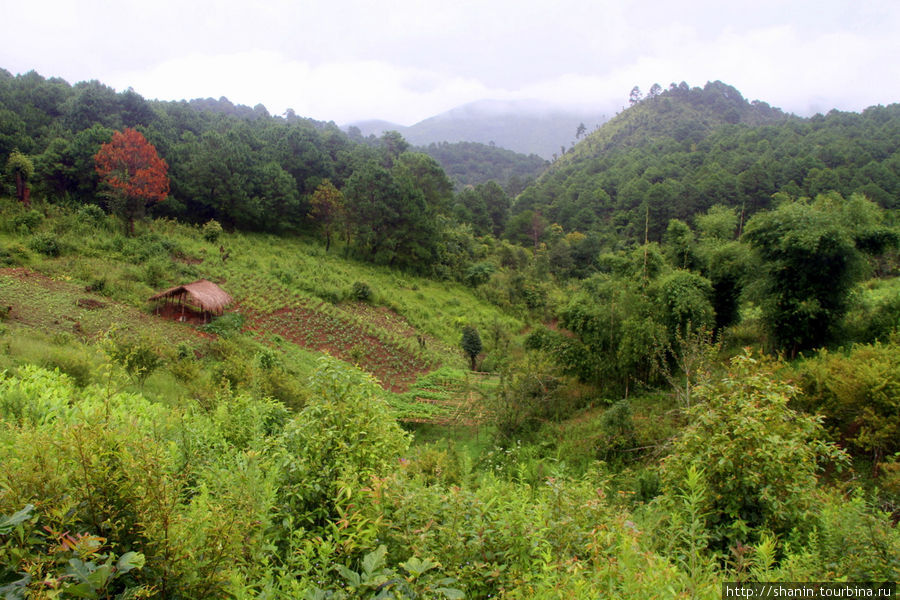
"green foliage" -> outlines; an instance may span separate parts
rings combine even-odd
[[[107,341],[106,352],[113,361],[121,366],[132,380],[141,387],[149,376],[162,365],[162,358],[160,352],[155,346],[152,341],[146,338],[137,338],[114,334]]]
[[[19,213],[13,218],[12,223],[16,231],[24,233],[34,233],[42,223],[44,220],[44,214],[34,208],[25,212]]]
[[[773,211],[756,215],[748,222],[745,236],[761,258],[764,271],[764,312],[777,346],[795,355],[799,351],[815,348],[830,342],[848,308],[849,291],[860,275],[861,259],[845,218],[829,198],[821,197],[814,203],[803,201],[785,202]]]
[[[318,360],[317,370],[310,378],[308,403],[295,419],[289,423],[283,435],[284,446],[282,492],[284,517],[296,526],[310,526],[338,516],[339,499],[343,489],[353,490],[368,483],[369,477],[387,474],[395,466],[400,455],[408,447],[409,438],[398,426],[382,396],[381,390],[371,377],[344,365],[328,356]]]
[[[662,278],[659,283],[659,297],[664,313],[664,318],[669,332],[673,335],[676,331],[687,332],[697,329],[710,329],[714,324],[714,314],[710,299],[713,293],[712,285],[707,279],[695,273],[679,269]]]
[[[820,577],[824,580],[836,580],[843,577],[855,581],[896,581],[900,571],[900,533],[888,514],[872,507],[865,499],[862,493],[853,493],[849,496],[831,490],[825,495],[817,526],[806,545],[787,543],[780,544],[779,553],[784,555],[776,566],[765,571],[757,580],[778,581],[798,581],[807,580],[811,577]]]
[[[764,532],[786,535],[797,529],[808,533],[815,524],[819,506],[816,494],[819,460],[826,459],[841,464],[846,458],[835,446],[822,442],[820,420],[797,413],[786,404],[799,390],[776,379],[773,364],[746,354],[733,359],[731,370],[721,379],[710,381],[696,389],[697,402],[688,412],[689,424],[674,442],[672,453],[662,463],[663,501],[668,511],[678,512],[677,500],[684,491],[685,482],[696,479],[695,490],[702,485],[703,493],[692,502],[690,524],[701,518],[710,549],[723,552],[740,544],[756,543]]]
[[[870,454],[875,462],[900,450],[900,349],[895,343],[854,346],[847,354],[825,352],[798,365],[799,382],[804,392],[796,401],[797,405],[808,412],[823,415],[826,425],[840,443],[856,454]]]
[[[0,516],[0,543],[7,541],[0,548],[0,557],[28,553],[39,564],[22,565],[24,570],[17,572],[13,570],[15,563],[8,563],[0,567],[0,594],[9,599],[25,598],[29,590],[34,591],[37,583],[47,589],[58,590],[63,596],[94,599],[110,598],[119,590],[124,590],[117,597],[141,597],[150,592],[148,587],[135,585],[127,573],[141,570],[145,564],[145,557],[138,552],[130,551],[118,556],[112,552],[102,552],[104,538],[85,534],[72,535],[67,532],[59,533],[49,529],[45,532],[33,531],[26,537],[26,528],[31,520],[37,520],[33,504],[27,504],[24,508],[8,517]],[[37,576],[44,576],[40,582],[34,581]],[[13,543],[17,541],[21,543],[17,549]]]
[[[220,223],[214,219],[205,222],[201,228],[201,236],[208,242],[213,243],[217,243],[223,232],[223,229]]]
[[[355,281],[351,289],[350,297],[355,300],[361,302],[370,302],[374,296],[371,288],[368,283],[361,281]]]
[[[437,160],[459,190],[469,186],[475,186],[493,181],[504,188],[513,196],[521,191],[525,183],[535,179],[548,165],[547,161],[533,154],[525,155],[501,147],[472,142],[451,142],[432,143],[420,150]]]
[[[802,120],[761,102],[744,100],[739,91],[721,82],[709,82],[702,88],[676,84],[652,99],[646,99],[617,115],[566,152],[536,183],[521,193],[522,209],[536,211],[570,231],[596,231],[641,243],[648,232],[650,241],[661,241],[671,219],[697,223],[699,236],[728,242],[737,235],[748,217],[772,205],[772,194],[782,190],[796,197],[814,197],[833,189],[846,198],[857,191],[884,208],[895,208],[900,182],[895,168],[896,148],[884,131],[893,131],[900,118],[898,106],[872,107],[859,114],[832,111],[825,115]],[[708,219],[694,217],[715,206]]]
[[[34,173],[34,165],[30,158],[17,150],[13,150],[9,155],[6,164],[6,171],[9,177],[12,179],[19,175],[26,181],[30,180]]]
[[[213,318],[211,322],[204,326],[204,330],[210,333],[224,337],[228,337],[237,334],[244,328],[245,318],[241,313],[235,312],[230,312]]]
[[[332,598],[336,600],[361,597],[371,597],[374,593],[378,597],[413,600],[421,597],[460,600],[465,597],[462,591],[451,586],[456,582],[453,578],[443,577],[435,570],[441,566],[427,558],[423,560],[413,556],[406,561],[399,564],[400,572],[387,566],[385,558],[387,548],[383,545],[365,555],[360,562],[360,570],[356,571],[338,563],[336,569],[343,581],[332,590],[322,590],[316,587],[307,592],[307,598]]]
[[[496,390],[489,406],[498,441],[501,445],[508,446],[521,439],[528,439],[537,431],[542,421],[549,419],[559,420],[568,416],[578,407],[565,396],[567,392],[564,379],[542,353],[531,352],[521,363],[508,365],[502,374],[500,384]]]
[[[62,251],[62,247],[58,240],[57,236],[50,233],[40,233],[31,237],[28,244],[30,249],[40,254],[50,257],[56,257],[60,255]]]
[[[482,341],[477,329],[470,325],[466,325],[463,329],[460,345],[463,351],[470,359],[471,370],[476,370],[476,358],[481,352],[483,348]]]
[[[78,209],[76,216],[76,219],[80,222],[90,226],[99,226],[106,222],[106,213],[98,206],[94,204],[87,204]]]

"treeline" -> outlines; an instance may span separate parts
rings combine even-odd
[[[16,76],[0,70],[0,161],[6,168],[1,182],[9,195],[18,195],[13,187],[20,184],[38,199],[70,206],[97,204],[108,210],[106,191],[96,172],[94,156],[116,131],[134,127],[150,142],[168,166],[169,194],[165,200],[147,207],[149,215],[199,224],[214,220],[231,229],[289,234],[321,233],[328,243],[341,242],[344,251],[364,260],[409,269],[426,274],[463,280],[474,255],[475,235],[504,233],[513,191],[519,191],[545,162],[530,156],[524,163],[513,153],[490,147],[447,146],[442,149],[470,165],[482,162],[464,158],[482,150],[493,157],[492,166],[477,177],[495,175],[508,189],[488,181],[467,188],[459,201],[454,201],[453,184],[435,159],[414,149],[396,132],[356,139],[333,124],[298,117],[290,110],[283,116],[271,116],[264,106],[236,106],[225,98],[172,102],[148,101],[130,89],[120,93],[95,80],[71,85],[58,78],[47,79],[34,72]],[[490,225],[482,217],[490,212]]]
[[[807,119],[788,115],[762,102],[747,102],[735,88],[716,81],[701,88],[690,88],[683,83],[644,97],[633,98],[633,106],[590,135],[553,165],[550,171],[520,197],[513,208],[514,213],[532,211],[570,231],[596,232],[637,241],[660,241],[671,218],[688,221],[717,204],[738,208],[744,218],[772,205],[772,195],[781,191],[796,197],[811,197],[834,190],[846,198],[858,191],[885,208],[896,208],[900,190],[900,105],[870,107],[860,114],[834,111]]]

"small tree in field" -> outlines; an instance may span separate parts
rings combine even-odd
[[[28,182],[34,173],[34,167],[32,161],[26,156],[17,150],[13,150],[8,159],[7,164],[7,171],[9,175],[15,182],[17,200],[22,203],[27,208],[30,206]]]
[[[333,230],[345,219],[346,213],[343,194],[326,178],[315,191],[310,201],[310,215],[321,227],[326,239],[326,253],[330,249],[331,239]]]
[[[143,217],[147,205],[165,200],[169,191],[169,181],[167,175],[167,164],[158,154],[154,146],[148,142],[142,134],[134,129],[127,128],[122,132],[114,133],[110,142],[103,145],[94,158],[97,172],[106,188],[111,210],[127,222],[129,233],[134,234],[134,220]]]
[[[481,339],[477,329],[471,326],[467,326],[463,328],[461,343],[462,348],[470,359],[471,363],[471,370],[476,370],[476,358],[483,348]]]

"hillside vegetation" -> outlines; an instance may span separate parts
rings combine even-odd
[[[772,206],[772,195],[779,191],[797,197],[836,191],[845,197],[858,191],[885,208],[894,208],[900,188],[900,106],[872,107],[860,114],[834,112],[805,119],[788,115],[761,102],[747,102],[735,88],[716,82],[699,89],[681,85],[642,100],[588,136],[554,164],[548,173],[516,202],[514,212],[532,210],[569,231],[596,232],[643,242],[646,228],[649,240],[660,241],[670,218],[691,222],[694,216],[718,204],[737,208],[743,217]]]
[[[219,101],[151,102],[101,85],[0,74],[0,410],[0,596],[7,598],[509,598],[720,598],[723,582],[890,581],[900,580],[900,323],[895,106],[803,120],[746,100],[724,83],[654,92],[575,145],[515,199],[495,180],[456,190],[437,160],[413,150],[397,132],[359,141],[326,124]],[[200,279],[219,284],[235,300],[221,315],[147,300],[157,292]]]

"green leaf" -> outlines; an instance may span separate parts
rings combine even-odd
[[[32,504],[27,504],[23,509],[15,513],[9,517],[4,517],[0,518],[0,535],[6,534],[13,530],[15,527],[31,518],[34,507]]]
[[[108,582],[112,571],[110,564],[104,564],[99,567],[90,574],[87,579],[94,589],[103,589]]]
[[[66,594],[74,597],[94,599],[99,598],[95,590],[90,583],[84,582],[79,584],[66,587],[65,590]]]
[[[145,558],[143,554],[131,551],[122,555],[117,562],[116,566],[116,570],[121,573],[126,573],[134,569],[142,569],[145,563]]]
[[[406,570],[413,578],[418,578],[424,573],[438,566],[438,563],[436,563],[427,558],[422,560],[414,556],[405,562],[399,565]]]
[[[96,568],[91,562],[85,563],[79,559],[73,558],[68,561],[69,565],[66,573],[75,577],[82,582],[87,582],[90,575]]]
[[[362,567],[367,579],[369,579],[376,571],[381,569],[383,565],[386,552],[386,548],[385,545],[380,545],[377,549],[365,555],[362,561]]]
[[[362,584],[362,579],[359,574],[343,565],[338,565],[335,567],[338,572],[347,582],[351,588],[357,588]]]
[[[441,588],[437,588],[433,591],[443,594],[443,595],[450,600],[461,600],[465,598],[464,592],[458,589],[454,588]]]

